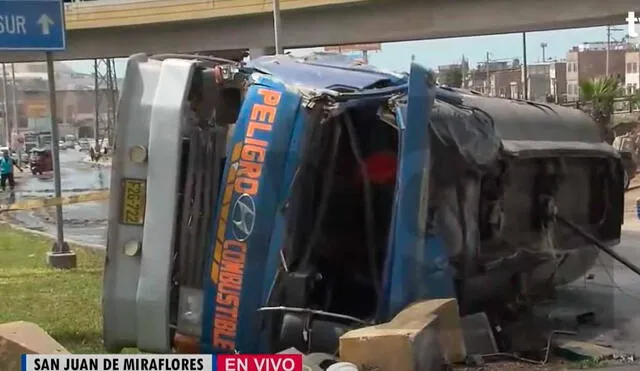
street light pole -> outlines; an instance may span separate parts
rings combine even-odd
[[[605,76],[609,77],[609,64],[610,50],[611,30],[611,26],[607,26],[607,34],[606,53],[605,72]]]
[[[15,76],[15,64],[13,63],[11,64],[12,92],[12,96],[13,130],[15,130],[17,136],[18,126],[19,128],[18,117],[17,104],[18,96],[17,98],[18,93],[16,81]],[[21,145],[17,145],[18,148],[12,148],[17,151],[18,159],[18,164],[21,165],[22,157]],[[9,134],[12,135],[12,133]]]
[[[490,95],[490,70],[489,66],[490,60],[490,53],[488,52],[486,52],[486,63],[485,67],[486,73],[486,79],[485,86],[486,86],[484,94]]]
[[[280,31],[281,27],[280,8],[280,0],[273,0],[273,13],[274,35],[274,43],[276,55],[282,54],[283,52],[280,42]]]
[[[51,123],[51,143],[53,159],[54,185],[54,194],[56,199],[60,200],[62,196],[60,168],[59,135],[57,121],[57,107],[54,62],[52,52],[46,52],[47,77],[49,88],[49,108]],[[56,227],[56,240],[51,251],[47,253],[47,260],[50,266],[60,269],[68,269],[75,268],[77,264],[76,256],[75,252],[71,251],[68,245],[64,240],[64,224],[63,213],[61,204],[55,205]]]
[[[7,147],[10,147],[10,127],[8,111],[8,85],[7,80],[6,67],[5,63],[2,63],[2,78],[3,82],[4,114],[4,128],[5,142]]]
[[[526,37],[526,32],[522,32],[523,57],[523,80],[524,95],[523,93],[524,100],[528,100],[528,77],[527,58]]]

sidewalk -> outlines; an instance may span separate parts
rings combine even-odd
[[[23,165],[23,172],[18,171],[20,170],[15,169],[14,172],[14,179],[16,183],[16,184],[20,184],[21,180],[26,177],[30,176],[31,174],[28,168],[25,168]]]

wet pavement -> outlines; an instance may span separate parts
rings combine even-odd
[[[63,206],[63,213],[65,240],[87,244],[104,246],[106,242],[106,231],[108,207],[107,201]],[[60,159],[61,163],[61,180],[63,197],[80,193],[108,189],[110,182],[110,168],[92,164],[82,161],[87,157],[86,153],[71,149],[61,151]],[[50,197],[54,195],[54,183],[52,174],[46,174],[42,176],[31,175],[25,166],[25,174],[19,178],[14,192],[16,200],[32,198]],[[22,227],[55,235],[56,231],[55,208],[50,208],[21,212],[13,212],[5,216],[10,221]]]
[[[577,327],[578,333],[575,340],[585,341],[608,347],[612,347],[624,355],[635,355],[640,356],[640,277],[632,271],[602,252],[596,265],[587,276],[558,291],[559,307],[569,312],[594,312],[594,323],[589,325]],[[635,200],[640,197],[640,189],[630,191],[626,194],[625,221],[623,227],[621,243],[614,248],[618,253],[636,265],[640,265],[640,221],[636,215],[635,208]],[[640,370],[640,365],[636,364],[620,368],[610,368],[621,371],[628,369]]]

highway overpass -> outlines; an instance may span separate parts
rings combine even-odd
[[[425,0],[421,1],[389,0],[281,0],[282,16],[282,43],[285,48],[308,47],[326,45],[400,41],[595,26],[625,23],[627,11],[640,9],[635,0],[548,0],[526,1],[502,0]],[[206,50],[232,50],[273,46],[271,2],[260,0],[135,0],[126,2],[121,0],[100,0],[90,2],[69,4],[65,13],[68,32],[68,51],[55,54],[57,59],[84,59],[98,57],[122,57],[135,53],[190,52]],[[43,54],[9,52],[0,54],[0,62],[21,62],[43,60]]]

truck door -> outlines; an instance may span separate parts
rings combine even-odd
[[[399,160],[392,222],[389,238],[389,248],[385,265],[383,292],[379,306],[379,319],[384,321],[389,319],[411,302],[421,299],[455,296],[452,277],[448,269],[448,255],[441,239],[427,233],[428,203],[430,165],[432,161],[438,161],[431,158],[430,151],[430,115],[435,97],[435,86],[430,72],[420,65],[412,64],[409,80],[408,94],[397,102],[395,110],[399,131]]]
[[[232,352],[253,353],[258,351],[259,317],[256,312],[263,304],[263,293],[271,284],[272,277],[264,277],[274,270],[265,268],[269,257],[275,255],[270,250],[270,242],[280,201],[283,197],[285,171],[294,123],[301,105],[301,96],[277,80],[265,75],[261,76],[255,75],[256,80],[247,90],[228,152],[216,214],[212,228],[214,239],[204,285],[205,292],[202,325],[202,353]]]

